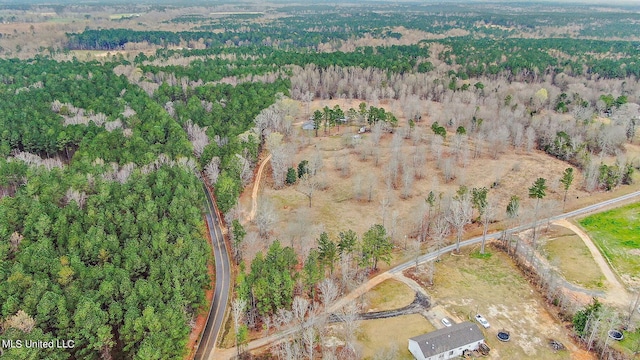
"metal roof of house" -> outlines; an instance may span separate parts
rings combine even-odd
[[[471,322],[464,322],[459,324],[455,324],[450,327],[446,327],[426,334],[411,338],[410,340],[417,342],[424,356],[428,357],[452,350],[484,339],[484,335],[477,325]]]

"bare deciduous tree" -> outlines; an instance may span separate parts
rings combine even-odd
[[[425,167],[427,159],[426,158],[426,153],[427,149],[424,145],[414,146],[413,161],[413,165],[415,178],[419,180],[425,176]]]
[[[71,188],[69,188],[66,193],[65,198],[68,205],[71,201],[75,201],[79,208],[83,208],[87,198],[87,196],[85,192],[80,192]]]
[[[419,269],[419,264],[418,260],[420,255],[421,245],[421,241],[420,243],[419,239],[415,239],[411,241],[410,241],[406,250],[408,254],[409,255],[414,258],[416,270],[417,272]]]
[[[636,292],[638,293],[632,294],[633,295],[629,303],[624,323],[627,328],[631,329],[635,328],[632,323],[632,319],[640,304],[640,292]]]
[[[450,225],[445,216],[439,215],[433,219],[432,223],[429,228],[429,232],[432,239],[433,239],[438,252],[438,259],[440,255],[440,250],[443,246],[443,242],[445,238],[449,235],[450,231]]]
[[[274,182],[274,188],[281,188],[284,184],[287,170],[290,166],[291,160],[291,148],[286,144],[279,143],[278,145],[273,144],[268,146],[271,152],[272,157],[270,161],[272,170],[272,175]],[[276,133],[270,135],[270,137]]]
[[[271,316],[267,315],[262,318],[263,324],[263,328],[265,332],[263,335],[268,337],[270,329],[273,323],[273,319]]]
[[[457,169],[452,158],[443,158],[445,159],[441,159],[438,163],[442,171],[444,178],[445,182],[448,183],[455,179],[457,176]]]
[[[344,154],[336,154],[334,159],[335,167],[340,173],[341,177],[346,178],[351,174],[351,165],[349,157]]]
[[[231,305],[232,309],[232,315],[234,323],[235,337],[235,344],[237,351],[237,355],[239,359],[241,351],[240,347],[238,343],[241,322],[243,321],[243,315],[246,308],[247,304],[246,300],[238,298],[233,300]]]
[[[237,160],[240,167],[240,176],[243,185],[247,185],[251,181],[253,177],[253,164],[247,159],[248,155],[245,148],[245,153],[241,155],[242,154],[235,154]]]
[[[402,178],[402,192],[401,197],[404,199],[411,197],[412,193],[415,175],[413,165],[405,163],[403,167]]]
[[[293,319],[293,313],[290,311],[283,308],[279,308],[274,316],[275,316],[275,323],[279,331],[284,325],[290,324]]]
[[[9,241],[11,250],[14,253],[18,251],[20,243],[21,243],[24,238],[22,235],[17,232],[13,232],[10,237]]]
[[[374,146],[374,147],[378,147],[381,139],[383,130],[383,126],[382,122],[377,122],[372,126],[371,131],[371,138],[370,136],[371,141]]]
[[[215,184],[217,181],[218,177],[220,173],[220,158],[216,156],[215,158],[214,156],[204,169],[205,175],[211,184]]]
[[[32,317],[22,310],[20,310],[14,315],[9,317],[5,322],[4,327],[7,328],[13,328],[21,331],[28,334],[34,329],[35,325],[35,321]]]
[[[536,135],[535,130],[531,127],[527,127],[526,131],[525,132],[525,148],[527,152],[531,152],[535,147],[536,141]]]
[[[481,221],[483,226],[483,231],[481,247],[480,253],[484,255],[485,249],[485,242],[489,224],[494,221],[497,214],[497,204],[491,201],[487,203],[487,204],[483,212]]]
[[[275,208],[274,204],[268,199],[264,198],[260,198],[258,206],[257,213],[255,218],[255,222],[258,228],[260,236],[265,239],[271,231],[274,224],[277,222],[278,218]]]
[[[185,125],[185,129],[187,133],[188,137],[191,142],[193,146],[193,150],[195,155],[199,158],[207,145],[209,144],[209,139],[206,133],[207,127],[202,128],[188,119]]]
[[[456,229],[456,252],[460,253],[460,241],[464,231],[464,226],[470,223],[472,216],[472,206],[471,201],[468,195],[459,195],[454,198],[446,215],[447,221]]]
[[[338,287],[332,279],[326,278],[320,283],[319,288],[319,293],[321,301],[326,311],[333,303],[337,297],[339,291]]]
[[[370,172],[365,176],[364,181],[364,185],[367,196],[368,203],[369,202],[371,202],[375,193],[376,188],[377,178],[374,172]]]
[[[303,340],[305,349],[309,360],[313,360],[314,352],[314,347],[316,336],[316,332],[314,328],[310,326],[308,326],[303,330],[302,335]]]
[[[296,190],[301,193],[307,197],[309,203],[309,207],[313,206],[312,205],[312,199],[316,191],[319,187],[318,181],[315,176],[312,176],[306,172],[298,182]]]
[[[441,136],[432,136],[431,147],[431,151],[433,159],[438,160],[442,157],[443,149],[443,140]]]
[[[385,222],[387,215],[387,210],[390,206],[392,202],[391,197],[391,191],[386,191],[385,195],[381,201],[380,202],[380,207],[382,222],[382,226],[384,227],[385,226]]]
[[[339,316],[342,321],[342,336],[346,344],[346,348],[350,350],[355,355],[357,355],[357,351],[355,345],[358,330],[360,325],[359,322],[359,308],[355,303],[351,302],[344,307],[340,312]]]
[[[293,316],[297,321],[299,325],[302,325],[305,319],[308,310],[310,305],[309,300],[300,296],[297,296],[293,298],[292,309]]]

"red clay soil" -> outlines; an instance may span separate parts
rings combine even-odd
[[[202,308],[196,319],[195,326],[189,336],[189,339],[187,345],[187,352],[183,359],[188,360],[193,359],[195,355],[195,345],[204,329],[207,320],[208,310],[209,310],[208,305],[211,304],[214,295],[215,283],[215,278],[214,265],[212,261],[207,264],[210,281],[211,281],[209,289],[205,291],[206,302],[207,306],[203,309]],[[212,244],[212,240],[210,236],[210,231],[205,217],[206,236],[210,244]]]

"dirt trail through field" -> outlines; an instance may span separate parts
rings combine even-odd
[[[393,273],[385,272],[381,274],[370,279],[366,282],[348,294],[344,297],[337,301],[330,307],[328,312],[333,313],[337,312],[349,303],[356,300],[358,297],[363,295],[370,290],[370,289],[388,279],[393,278]]]
[[[564,227],[573,231],[580,237],[588,248],[594,259],[600,268],[608,284],[606,294],[603,301],[611,304],[626,307],[628,306],[631,300],[631,296],[626,289],[613,272],[607,261],[602,255],[599,250],[588,235],[580,228],[567,220],[556,220],[554,224]]]
[[[247,221],[252,221],[255,217],[257,210],[257,196],[261,179],[262,174],[265,166],[267,162],[272,158],[270,153],[261,163],[259,167],[253,187],[252,194],[252,205],[251,210],[249,214],[245,219]]]

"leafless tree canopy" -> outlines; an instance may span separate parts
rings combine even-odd
[[[273,225],[277,222],[278,216],[274,205],[269,199],[265,198],[260,198],[258,204],[257,214],[256,215],[255,222],[258,228],[260,236],[263,238],[266,238],[272,230]]]
[[[13,328],[21,331],[28,334],[32,331],[35,326],[35,320],[25,312],[23,310],[19,310],[16,314],[10,317],[5,321],[4,326],[6,328]]]

